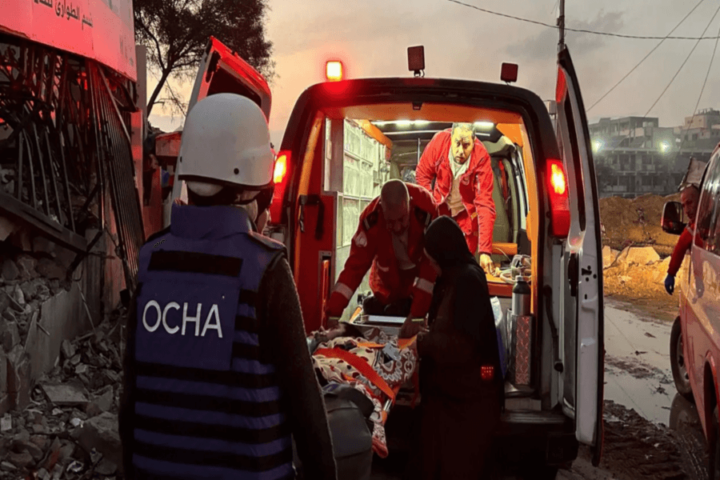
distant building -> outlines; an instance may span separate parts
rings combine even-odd
[[[716,145],[720,140],[720,111],[712,109],[705,109],[693,116],[686,117],[683,125],[675,128],[674,132],[684,145],[698,145],[705,146],[708,144]]]
[[[601,197],[616,196],[631,198],[650,193],[660,195],[668,195],[676,192],[688,165],[691,156],[704,161],[709,160],[711,152],[720,139],[720,112],[708,110],[693,117],[687,117],[684,126],[674,128],[660,127],[658,117],[624,117],[615,119],[603,118],[598,122],[589,126]],[[719,133],[717,139],[711,135],[715,132]],[[684,142],[682,134],[686,135]]]

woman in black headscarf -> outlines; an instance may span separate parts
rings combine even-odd
[[[439,273],[428,318],[429,331],[419,334],[417,341],[417,350],[420,357],[420,387],[422,395],[421,445],[417,452],[419,458],[414,463],[423,473],[414,477],[428,480],[445,479],[480,479],[495,428],[500,418],[503,387],[494,318],[485,274],[468,249],[463,232],[451,217],[440,217],[431,224],[425,236],[425,252]]]

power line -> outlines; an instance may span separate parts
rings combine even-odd
[[[671,36],[666,37],[660,36],[642,36],[621,34],[605,32],[601,32],[584,29],[576,29],[565,27],[566,31],[621,38],[643,40],[716,40],[720,36],[704,37],[693,37]],[[450,2],[486,13],[527,23],[543,26],[549,28],[558,29],[559,27],[555,25],[502,13],[486,9],[465,3],[458,0],[447,0]]]
[[[652,105],[649,109],[644,116],[647,117],[648,115],[664,95],[677,77],[684,67],[688,61],[699,44],[701,40],[697,40],[695,44],[682,64],[671,80],[660,95]],[[711,24],[720,11],[720,6],[718,8],[703,32],[701,38],[709,28]]]
[[[716,40],[714,48],[706,74],[698,99],[696,103],[690,123],[692,125],[704,93],[705,88],[713,65],[714,59],[716,55],[718,46],[718,40]],[[676,163],[681,153],[686,140],[687,135],[683,135],[681,130],[681,135],[682,139],[680,147],[676,156]],[[689,129],[689,127],[685,129],[685,134]],[[717,34],[720,36],[720,29]]]
[[[701,0],[665,37],[637,64],[623,77],[611,88],[602,96],[585,111],[589,112],[598,104],[611,93],[641,65],[648,58],[667,40],[674,31],[682,25],[685,21],[705,0]]]

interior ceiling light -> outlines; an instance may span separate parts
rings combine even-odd
[[[494,128],[495,124],[492,122],[483,121],[479,121],[474,123],[475,128],[477,128],[483,130],[490,130]]]

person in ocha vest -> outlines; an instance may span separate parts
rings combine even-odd
[[[336,467],[324,403],[307,347],[298,295],[283,245],[260,234],[272,198],[274,158],[270,146],[268,125],[261,109],[248,99],[234,94],[217,94],[200,101],[190,112],[184,127],[177,177],[187,182],[189,206],[172,205],[171,227],[151,237],[140,251],[138,285],[130,310],[120,422],[125,474],[128,479],[296,479],[293,457],[293,438],[307,478],[337,480]]]

